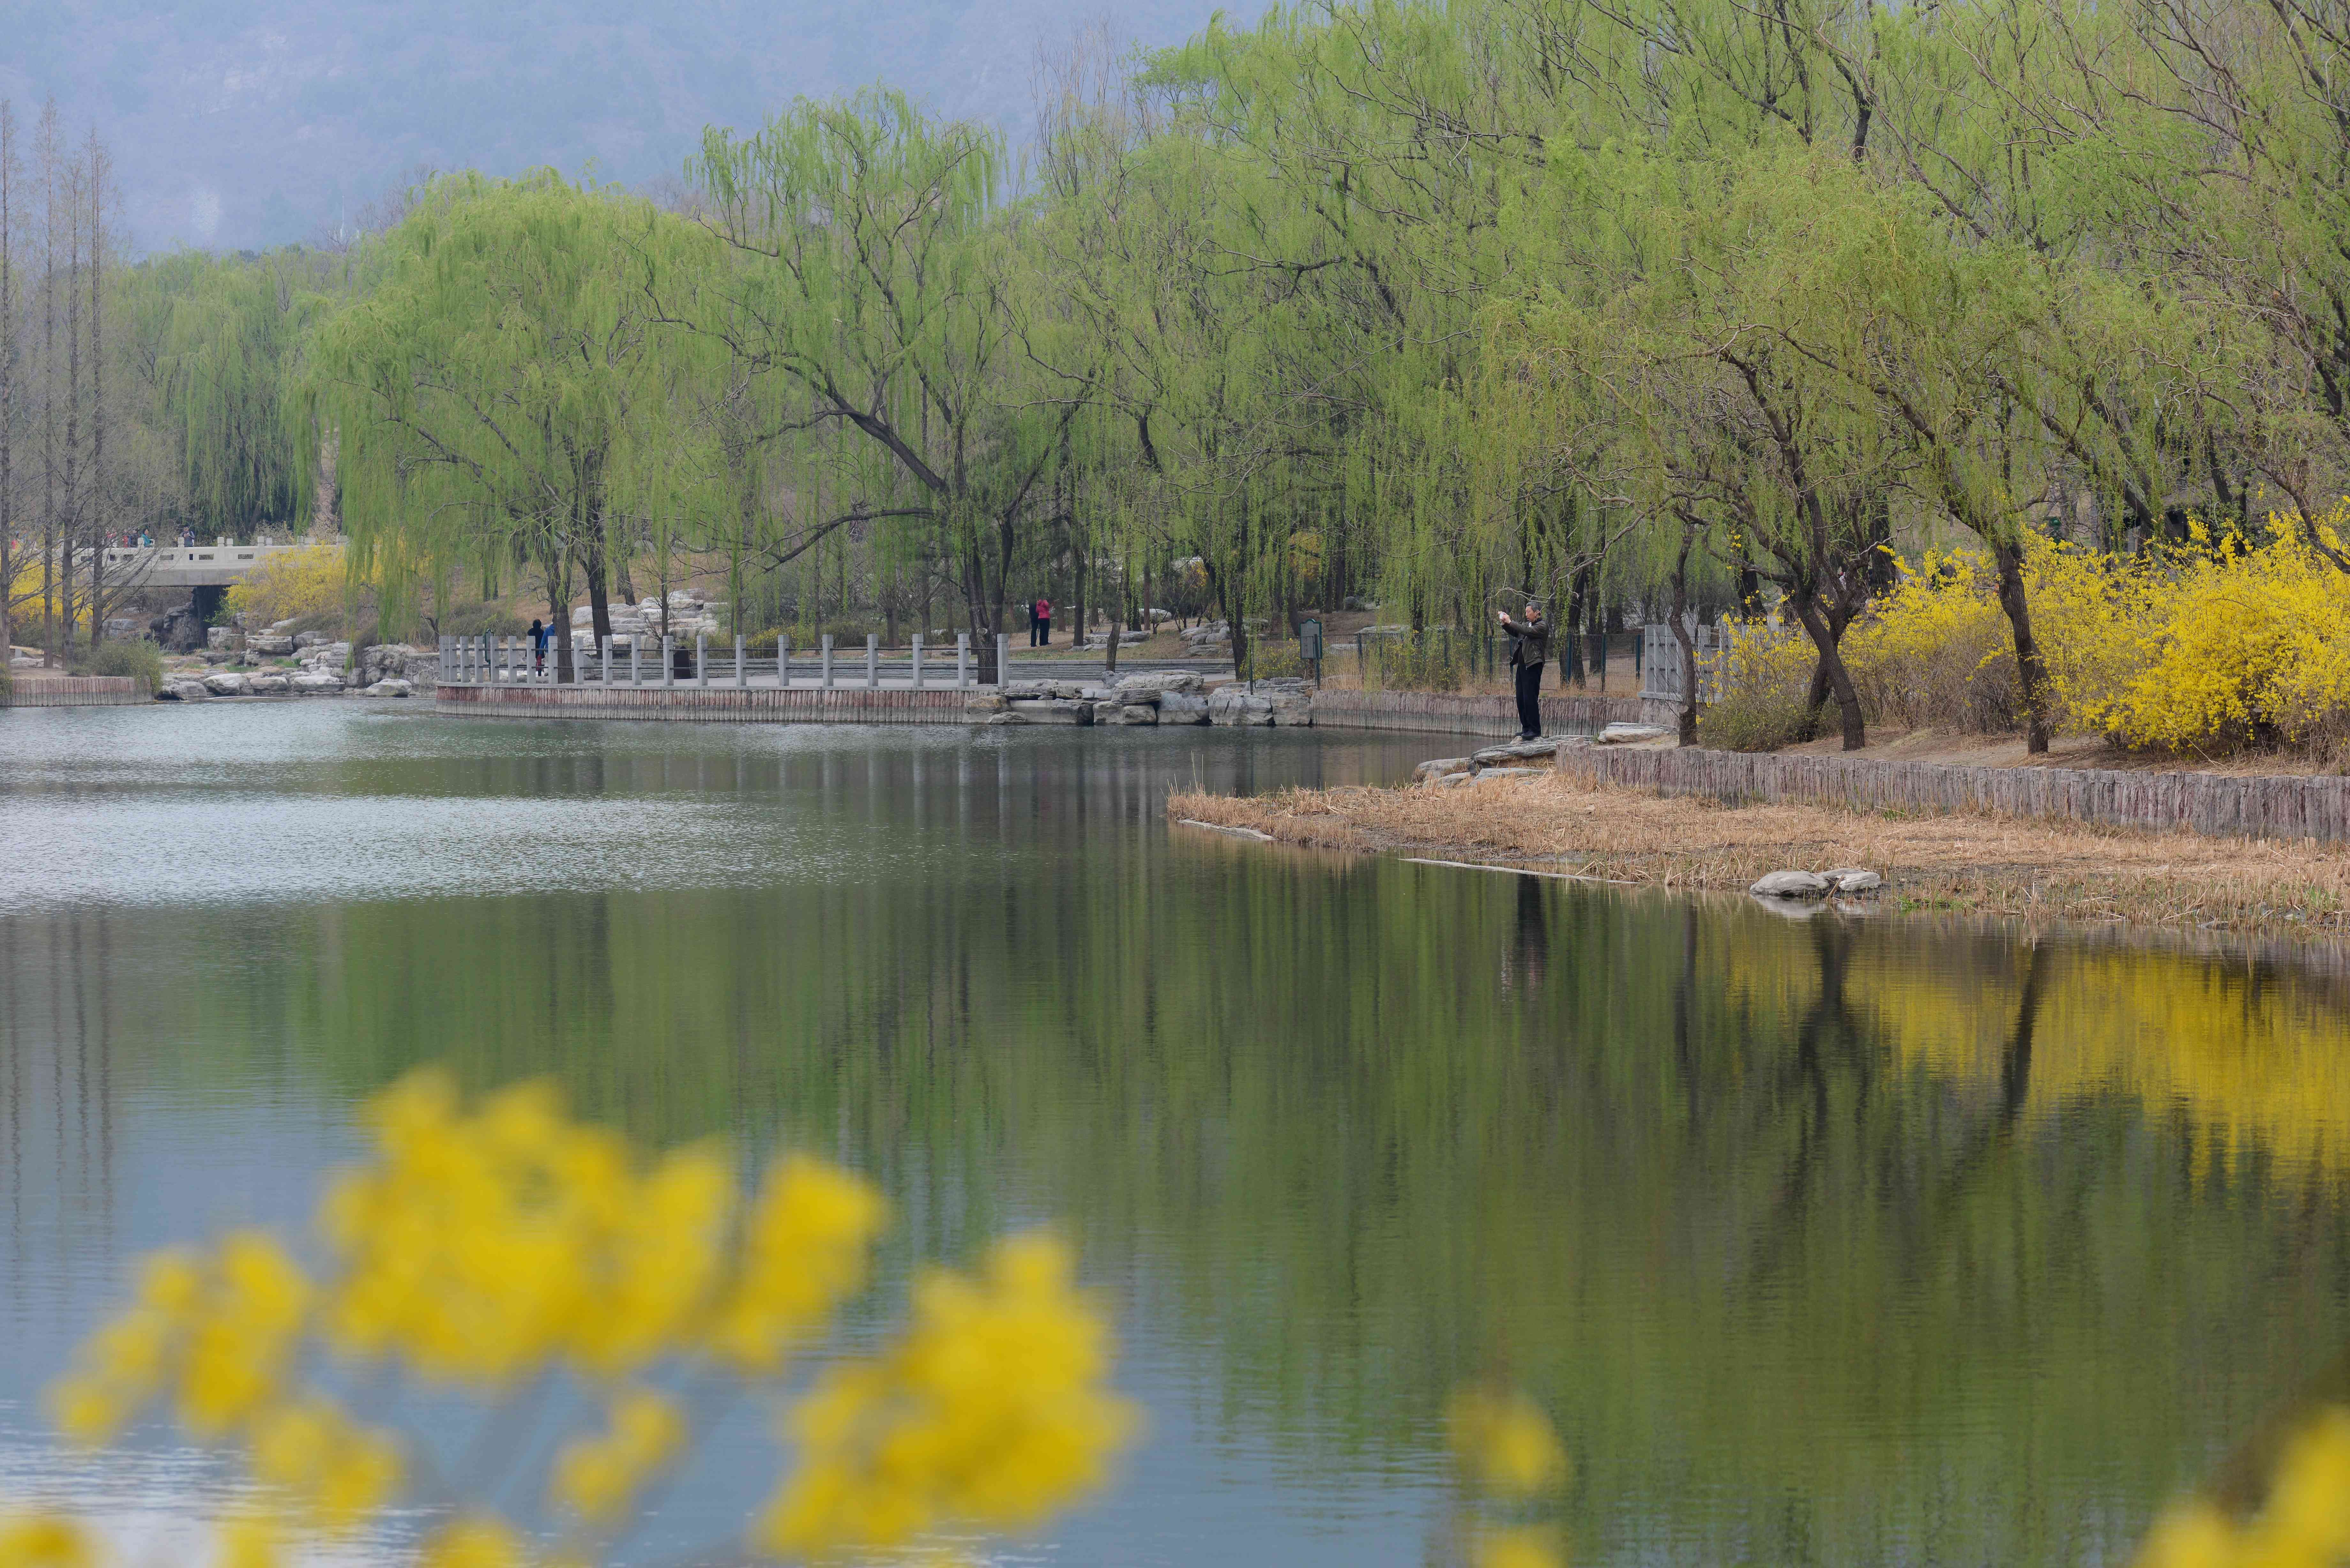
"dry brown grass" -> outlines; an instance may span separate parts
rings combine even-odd
[[[1170,798],[1170,817],[1255,830],[1284,843],[1367,853],[1412,853],[1664,888],[1739,890],[1770,869],[1866,866],[1883,873],[1893,907],[2283,933],[2350,930],[2350,853],[2338,846],[2212,838],[1971,815],[1898,817],[1790,803],[1731,806],[1579,782],[1549,772],[1462,785],[1291,790],[1256,798],[1186,793]]]

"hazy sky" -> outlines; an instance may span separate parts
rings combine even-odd
[[[187,0],[171,5],[120,0],[0,0],[0,90],[26,122],[52,92],[76,140],[94,123],[116,159],[132,244],[142,252],[182,244],[237,249],[308,238],[338,223],[420,165],[510,173],[540,164],[637,183],[675,173],[711,122],[750,130],[796,94],[830,95],[879,80],[908,88],[932,109],[993,119],[1016,136],[1028,119],[1032,67],[1040,45],[1059,45],[1098,20],[1145,44],[1175,43],[1207,22],[1213,0],[1125,0],[1112,11],[1097,0]]]

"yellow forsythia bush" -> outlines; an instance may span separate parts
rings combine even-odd
[[[2248,550],[2230,540],[2143,579],[2130,610],[2132,673],[2116,682],[2095,712],[2105,730],[2126,745],[2186,752],[2222,748],[2256,741],[2300,742],[2342,722],[2350,707],[2350,578],[2279,520],[2272,520],[2269,540]]]
[[[345,553],[339,546],[315,545],[268,559],[231,587],[224,602],[233,614],[244,614],[247,627],[260,628],[290,618],[334,614],[344,608],[346,576]]]
[[[55,1416],[71,1438],[100,1445],[153,1406],[168,1408],[187,1435],[242,1456],[252,1500],[218,1522],[218,1561],[257,1568],[419,1506],[438,1519],[412,1552],[419,1568],[501,1568],[604,1562],[646,1490],[689,1460],[722,1393],[744,1388],[771,1399],[796,1458],[752,1516],[742,1544],[758,1556],[797,1560],[852,1548],[895,1547],[937,1529],[1017,1530],[1035,1526],[1098,1486],[1136,1426],[1133,1407],[1106,1386],[1114,1353],[1102,1313],[1074,1284],[1067,1249],[1044,1234],[999,1241],[974,1275],[933,1268],[915,1282],[910,1324],[885,1349],[794,1382],[794,1357],[864,1285],[886,1206],[862,1179],[805,1155],[778,1160],[748,1195],[724,1147],[704,1142],[647,1159],[612,1131],[571,1121],[550,1085],[526,1084],[467,1107],[445,1076],[424,1072],[388,1090],[369,1106],[374,1158],[333,1183],[319,1210],[317,1267],[258,1230],[148,1258],[130,1309],[91,1336],[51,1396]],[[562,1433],[543,1477],[504,1473],[532,1444],[520,1435],[478,1473],[437,1473],[425,1446],[369,1409],[405,1381],[473,1394],[487,1424],[522,1417],[552,1377],[586,1390],[593,1414]],[[97,1536],[71,1518],[38,1516],[0,1523],[0,1568],[97,1563]],[[549,1528],[527,1532],[491,1504],[511,1481],[537,1485]]]
[[[2190,547],[2124,558],[2033,537],[2027,544],[2023,577],[2035,635],[2048,675],[2052,728],[2103,735],[2123,747],[2195,753],[2259,743],[2303,742],[2350,726],[2350,580],[2283,519],[2272,519],[2266,539],[2250,546],[2197,531]],[[1870,724],[1996,734],[2022,727],[2022,703],[2011,629],[1996,597],[1994,572],[1986,552],[1959,549],[1902,563],[1898,581],[1846,634],[1842,651]],[[1788,628],[1736,628],[1719,663],[1725,708],[1783,708],[1800,700],[1813,657],[1808,640]]]

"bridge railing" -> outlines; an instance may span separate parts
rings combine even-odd
[[[840,647],[827,635],[812,649],[794,649],[785,641],[775,657],[751,657],[742,638],[716,643],[702,636],[691,640],[608,638],[600,647],[575,641],[569,681],[563,681],[558,651],[551,645],[542,665],[526,637],[483,635],[439,639],[439,678],[442,684],[566,684],[615,688],[741,688],[803,684],[823,689],[906,687],[916,689],[970,690],[978,684],[968,633],[962,633],[952,647],[927,647],[919,636],[908,650],[883,650],[870,636],[863,647]],[[998,638],[1000,654],[1009,638]]]

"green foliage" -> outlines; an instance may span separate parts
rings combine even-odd
[[[140,692],[151,695],[161,686],[163,673],[161,650],[153,641],[142,639],[111,640],[101,643],[88,661],[87,673],[105,677],[130,677],[138,682]]]

